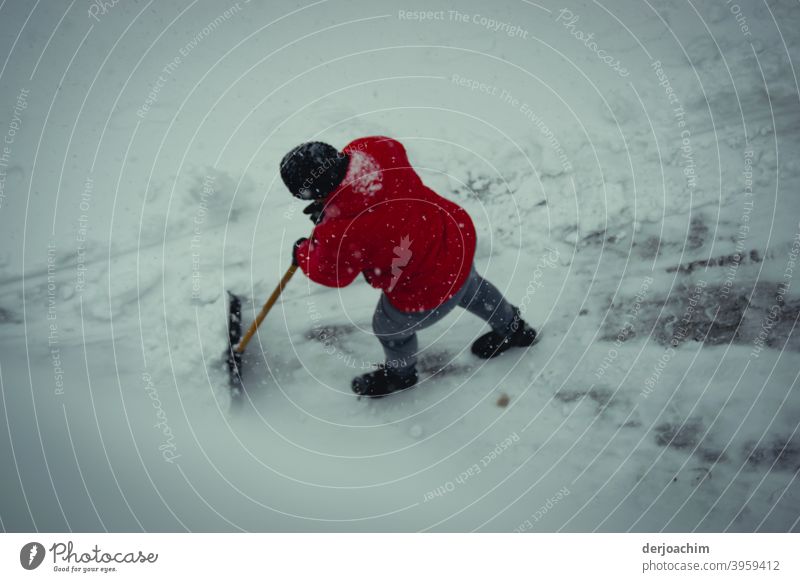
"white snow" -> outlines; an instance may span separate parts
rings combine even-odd
[[[382,189],[382,176],[379,166],[373,157],[365,152],[356,150],[351,153],[347,171],[344,182],[350,186],[354,192],[364,195],[373,195]]]
[[[796,266],[800,215],[800,102],[795,63],[800,53],[800,14],[794,1],[738,2],[748,30],[723,2],[685,4],[626,2],[569,5],[573,26],[550,4],[458,2],[463,19],[407,21],[390,2],[201,2],[194,4],[121,2],[97,19],[66,5],[7,3],[0,9],[0,43],[9,59],[0,72],[0,139],[11,138],[0,151],[0,403],[0,461],[8,477],[0,482],[0,527],[6,530],[513,531],[798,531],[800,458]],[[246,351],[246,405],[232,414],[221,353],[226,335],[226,289],[246,295],[245,320],[250,321],[289,265],[292,243],[312,228],[279,179],[278,162],[297,143],[318,139],[340,147],[367,134],[400,139],[426,184],[468,209],[478,229],[477,267],[542,331],[539,345],[483,363],[469,353],[469,343],[487,328],[460,309],[420,335],[424,380],[413,391],[376,401],[355,400],[349,381],[383,358],[369,327],[378,292],[361,279],[343,290],[320,287],[296,275]],[[707,268],[702,262],[727,256],[739,257]],[[509,25],[493,31],[479,17]],[[575,33],[594,33],[592,44]],[[700,323],[717,320],[723,331]]]

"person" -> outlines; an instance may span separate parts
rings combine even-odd
[[[362,396],[378,397],[414,386],[419,379],[416,367],[418,344],[416,332],[441,320],[458,305],[486,321],[492,329],[474,342],[470,351],[480,358],[492,358],[511,348],[534,345],[537,332],[522,319],[519,309],[509,303],[495,287],[480,276],[473,265],[476,240],[474,224],[464,209],[425,186],[409,162],[404,146],[390,137],[374,136],[357,139],[340,151],[323,142],[306,142],[289,151],[280,162],[280,174],[285,185],[295,197],[311,202],[304,210],[315,225],[310,238],[301,238],[293,245],[292,260],[313,282],[332,287],[346,287],[361,273],[369,284],[382,291],[372,321],[373,332],[382,345],[386,361],[375,370],[353,379],[352,390]]]

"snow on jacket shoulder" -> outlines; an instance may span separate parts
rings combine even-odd
[[[454,295],[466,280],[473,261],[476,237],[473,222],[465,210],[426,187],[409,163],[405,149],[398,141],[382,136],[357,139],[344,148],[349,157],[347,174],[341,185],[326,200],[323,220],[316,226],[310,239],[297,248],[299,266],[310,279],[325,286],[340,287],[348,285],[361,273],[372,286],[384,291],[391,304],[402,311],[411,312],[433,309]]]

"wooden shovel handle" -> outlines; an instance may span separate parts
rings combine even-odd
[[[277,286],[265,303],[256,318],[250,326],[248,330],[235,349],[238,353],[243,353],[259,326],[263,321],[277,300],[286,285],[297,270],[298,266],[293,264],[289,267]]]

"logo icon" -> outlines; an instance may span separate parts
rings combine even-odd
[[[403,272],[403,268],[407,266],[413,254],[410,248],[412,242],[408,235],[401,238],[400,245],[394,247],[393,249],[395,257],[392,259],[391,266],[392,279],[387,291],[391,292],[398,282]]]
[[[20,552],[20,562],[23,568],[27,570],[33,570],[40,566],[45,557],[45,549],[43,545],[37,542],[29,542],[23,546]]]

